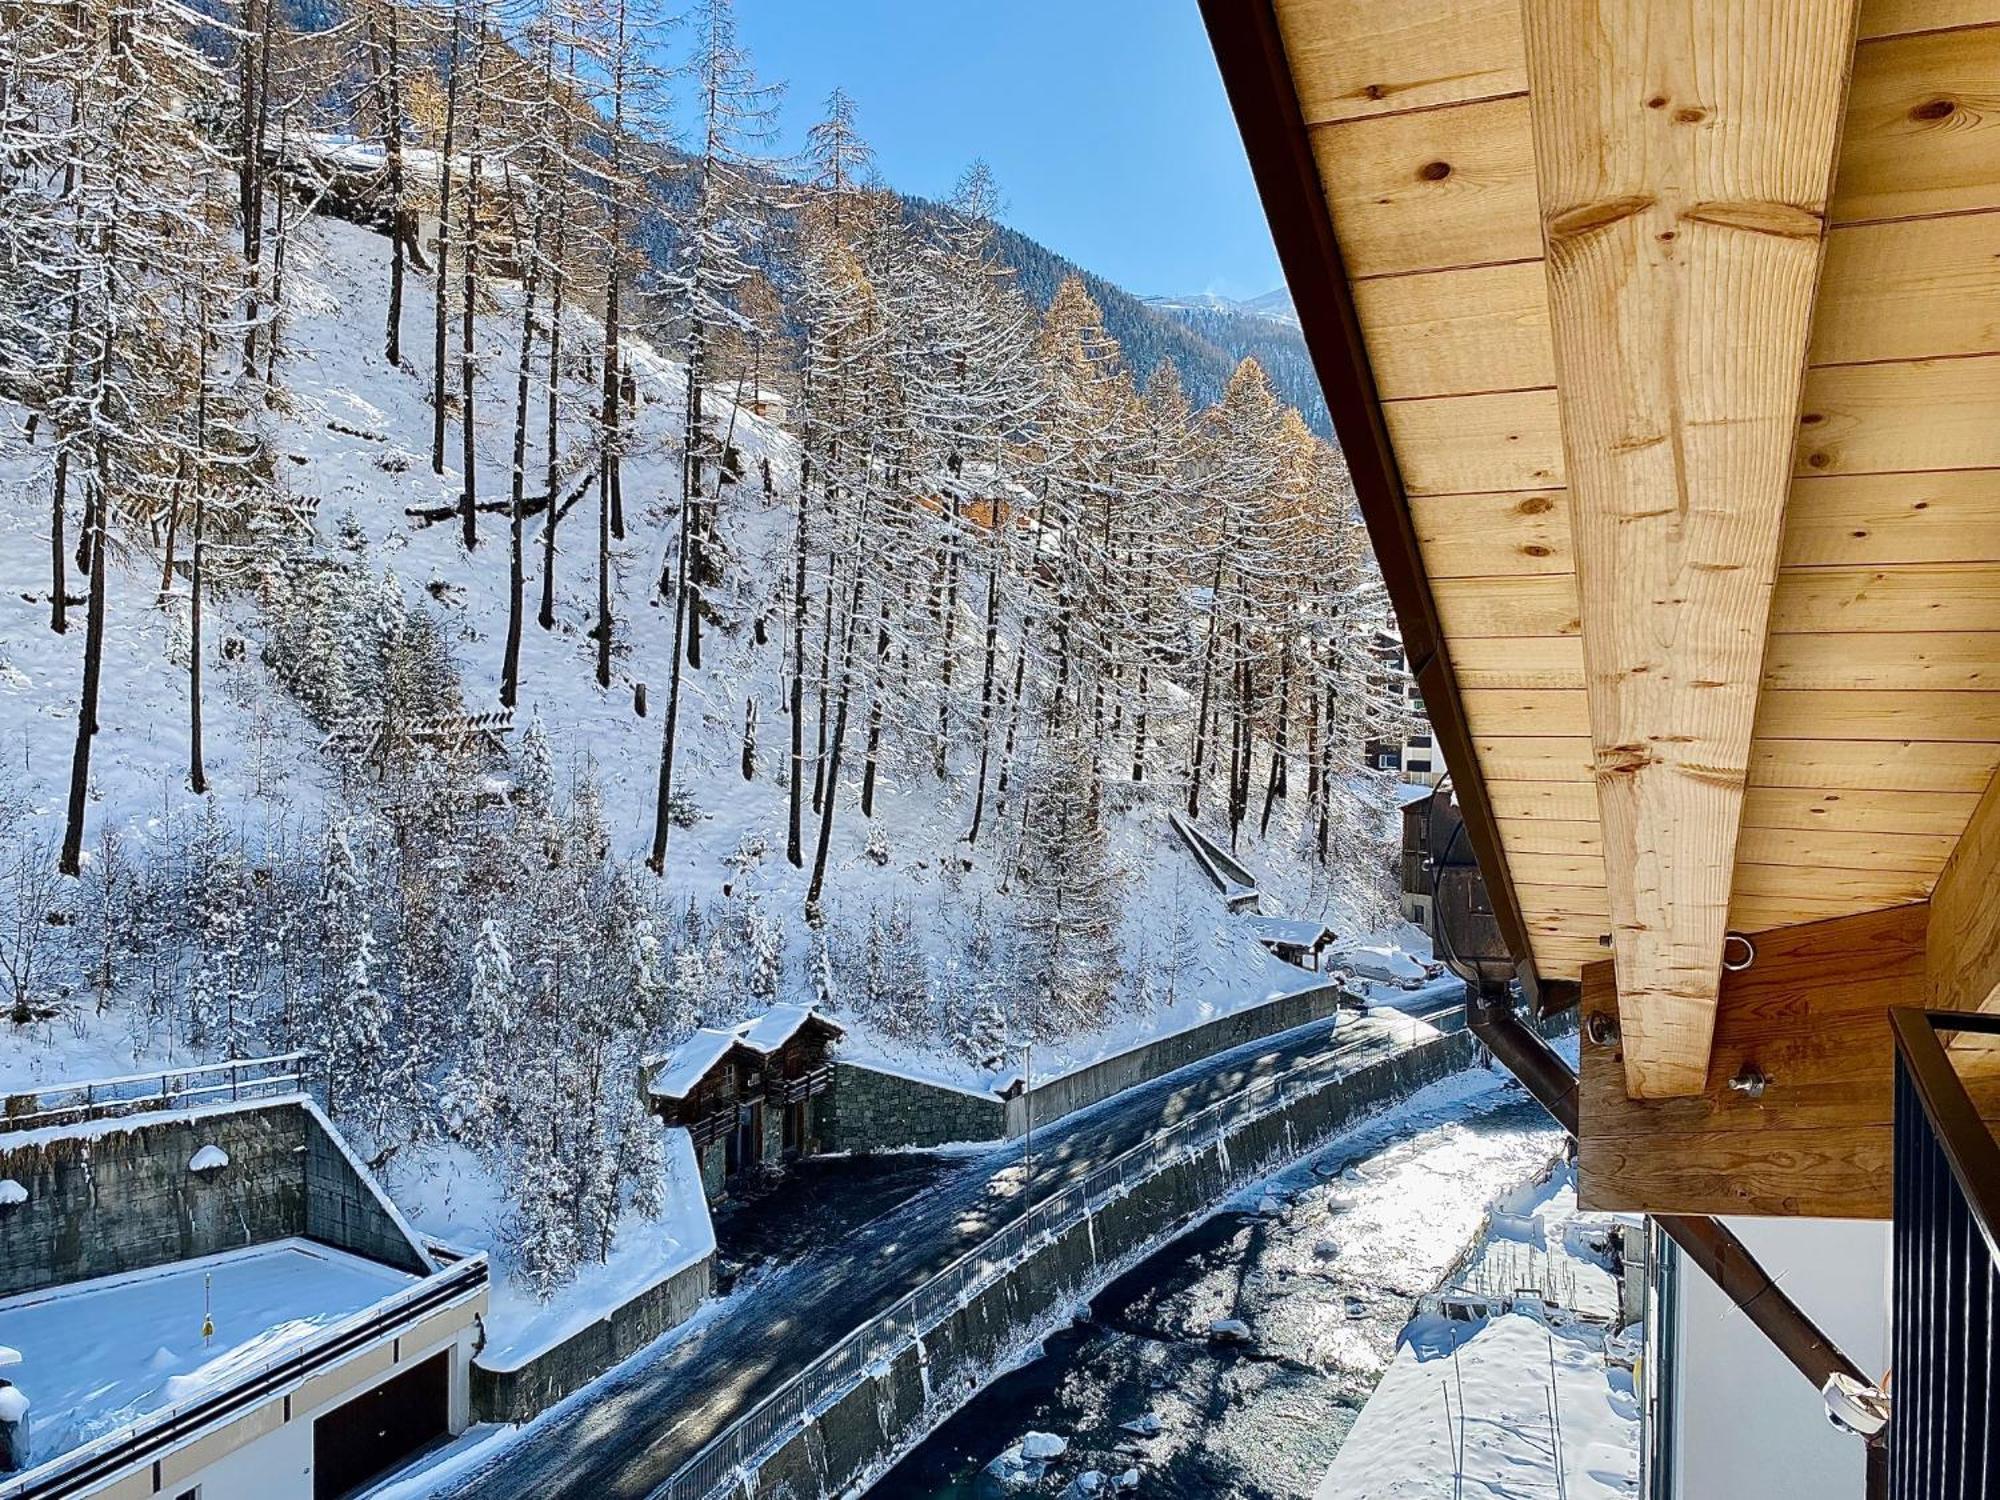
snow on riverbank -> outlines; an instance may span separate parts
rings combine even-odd
[[[1563,1495],[1569,1500],[1624,1500],[1638,1493],[1639,1406],[1631,1368],[1617,1357],[1627,1343],[1613,1334],[1618,1308],[1617,1282],[1600,1247],[1614,1216],[1580,1214],[1576,1205],[1574,1168],[1565,1164],[1494,1199],[1485,1236],[1452,1284],[1455,1317],[1431,1299],[1405,1329],[1396,1355],[1324,1478],[1317,1500],[1461,1500],[1467,1496]],[[1540,1288],[1551,1301],[1516,1295],[1523,1288]]]

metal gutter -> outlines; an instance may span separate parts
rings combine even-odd
[[[1564,981],[1559,991],[1539,980],[1523,913],[1516,898],[1422,558],[1306,124],[1302,115],[1272,0],[1198,0],[1302,327],[1398,622],[1406,655],[1452,780],[1467,833],[1497,920],[1527,992],[1543,1012],[1574,1002],[1576,986]]]

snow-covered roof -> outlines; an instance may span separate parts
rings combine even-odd
[[[1246,918],[1258,939],[1268,944],[1285,944],[1309,949],[1333,938],[1335,934],[1324,923],[1311,919],[1253,915]]]
[[[35,1404],[29,1464],[44,1463],[99,1434],[180,1402],[288,1352],[331,1325],[414,1284],[412,1274],[328,1246],[293,1238],[0,1299],[0,1323],[23,1357],[8,1376]],[[212,1319],[213,1335],[204,1335],[204,1317]]]
[[[684,1099],[736,1045],[739,1038],[733,1029],[704,1027],[698,1030],[670,1054],[649,1085],[652,1096],[676,1099]]]
[[[1392,792],[1392,798],[1398,807],[1408,807],[1428,800],[1436,794],[1437,787],[1420,783],[1397,782]]]
[[[794,1004],[780,1004],[772,1007],[755,1020],[738,1026],[737,1034],[745,1044],[765,1056],[781,1047],[792,1038],[807,1021],[816,1018],[812,1007]]]
[[[840,1028],[809,1006],[779,1003],[758,1016],[729,1027],[703,1027],[668,1055],[648,1086],[654,1097],[684,1099],[735,1047],[741,1046],[763,1058],[784,1047],[808,1021],[815,1021],[840,1035]]]

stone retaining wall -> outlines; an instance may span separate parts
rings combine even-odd
[[[10,1135],[0,1132],[0,1177],[18,1181],[27,1191],[26,1202],[0,1209],[0,1297],[302,1235],[422,1275],[431,1269],[373,1187],[364,1180],[303,1099],[297,1097],[194,1115],[158,1115]],[[189,1161],[205,1144],[221,1147],[229,1164],[210,1173],[191,1172]]]
[[[1143,1258],[1255,1172],[1273,1170],[1309,1152],[1381,1107],[1472,1064],[1478,1049],[1474,1037],[1461,1030],[1385,1056],[1230,1132],[1223,1150],[1206,1149],[1170,1163],[1155,1175],[1052,1237],[904,1350],[843,1394],[786,1441],[731,1493],[747,1500],[827,1500],[876,1475],[979,1389],[1000,1362],[1067,1317],[1072,1306]]]
[[[476,1421],[519,1422],[528,1420],[630,1356],[691,1316],[708,1296],[713,1285],[713,1256],[709,1255],[675,1273],[544,1352],[510,1369],[495,1369],[475,1359],[472,1369],[472,1407]]]
[[[1001,1140],[1006,1135],[1007,1105],[997,1096],[952,1088],[877,1070],[865,1065],[836,1059],[832,1088],[818,1097],[817,1127],[823,1149],[860,1152],[906,1148],[928,1148],[969,1141]]]

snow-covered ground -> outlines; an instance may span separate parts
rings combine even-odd
[[[1615,1216],[1581,1214],[1576,1205],[1574,1167],[1564,1166],[1500,1195],[1491,1206],[1489,1232],[1453,1285],[1460,1314],[1484,1300],[1487,1313],[1456,1317],[1431,1299],[1405,1330],[1398,1352],[1325,1477],[1318,1500],[1461,1500],[1464,1496],[1549,1497],[1553,1500],[1627,1500],[1638,1493],[1639,1410],[1630,1361],[1636,1332],[1617,1333],[1618,1287],[1600,1246]]]
[[[657,1221],[628,1211],[622,1218],[612,1251],[603,1261],[584,1260],[575,1277],[556,1297],[544,1302],[516,1277],[496,1277],[490,1284],[483,1366],[502,1370],[515,1368],[714,1251],[714,1234],[694,1152],[684,1129],[667,1130],[666,1209]],[[392,1175],[397,1202],[422,1230],[459,1249],[482,1250],[505,1263],[505,1247],[496,1229],[507,1221],[509,1187],[463,1148],[441,1147],[427,1153],[419,1170]]]
[[[402,1289],[416,1278],[388,1266],[296,1238],[0,1300],[0,1344],[20,1352],[23,1361],[6,1373],[30,1402],[31,1461],[41,1463],[158,1410],[184,1402],[214,1384],[288,1351],[318,1331]]]

